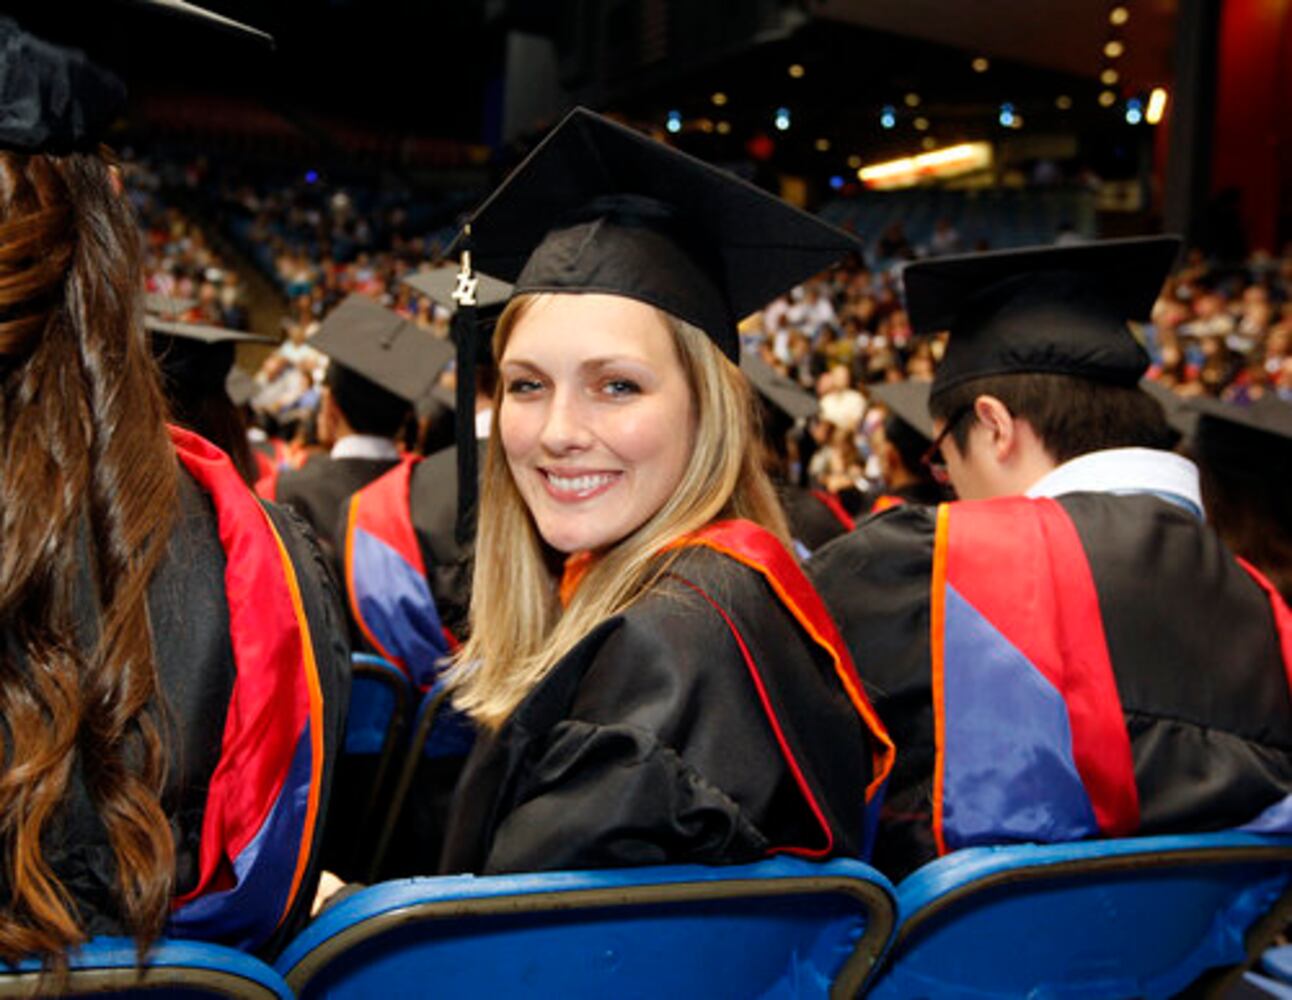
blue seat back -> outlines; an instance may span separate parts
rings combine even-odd
[[[1292,867],[1292,839],[1241,833],[1218,833],[1062,844],[975,848],[956,852],[925,866],[898,885],[899,926],[895,943],[871,995],[875,997],[1041,996],[1051,998],[1165,997],[1177,993],[1207,971],[1243,962],[1255,944],[1247,940],[1249,930],[1278,905],[1286,907]]]
[[[120,997],[239,998],[250,1000],[288,1000],[293,995],[281,976],[261,960],[242,952],[211,943],[164,939],[154,943],[141,974],[137,964],[136,948],[133,939],[114,937],[95,938],[69,954],[69,972],[63,996],[91,995]],[[30,997],[41,975],[41,963],[33,958],[13,966],[0,964],[0,997]]]
[[[382,753],[393,724],[397,721],[402,728],[411,698],[411,684],[399,669],[383,658],[371,654],[357,653],[352,656],[353,666],[350,701],[344,740],[344,753],[351,755],[365,755]]]
[[[447,695],[447,684],[441,677],[425,695],[419,708],[419,722],[418,731],[427,733],[422,749],[422,755],[431,759],[440,759],[466,756],[474,744],[476,729],[470,719],[453,707]],[[429,727],[429,731],[422,728],[423,719]],[[426,718],[426,713],[431,713],[431,718]]]
[[[389,996],[418,983],[437,996],[616,997],[814,997],[854,995],[889,940],[894,912],[890,885],[878,872],[856,861],[816,864],[781,858],[757,864],[724,868],[687,866],[608,871],[399,880],[365,889],[326,911],[287,948],[276,966],[301,998]]]

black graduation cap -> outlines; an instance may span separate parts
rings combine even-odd
[[[922,440],[926,448],[935,437],[932,419],[928,408],[931,386],[931,382],[920,380],[907,380],[901,382],[876,384],[867,390],[889,411],[890,419],[897,419]]]
[[[430,391],[440,373],[453,355],[453,345],[364,296],[353,293],[335,307],[323,320],[308,344],[329,357],[335,363],[361,376],[382,389],[411,403],[417,403]]]
[[[1193,437],[1194,449],[1204,464],[1239,467],[1251,473],[1285,482],[1292,476],[1292,405],[1271,395],[1265,395],[1253,403],[1243,406],[1206,397],[1188,399],[1188,407],[1196,413],[1196,426]]]
[[[774,407],[792,420],[806,419],[815,416],[819,409],[817,397],[769,365],[755,354],[747,352],[742,355],[740,367],[756,391]]]
[[[739,362],[738,321],[798,283],[860,248],[856,239],[732,175],[583,108],[573,109],[474,213],[457,249],[472,251],[472,266],[516,285],[514,292],[605,292],[645,301],[705,331],[732,361]]]
[[[1143,378],[1140,382],[1140,388],[1158,402],[1162,408],[1167,424],[1178,440],[1188,440],[1192,438],[1198,419],[1198,412],[1188,400],[1161,383],[1149,378]]]
[[[214,391],[225,385],[228,374],[234,366],[236,348],[239,343],[275,343],[273,339],[265,336],[215,326],[172,321],[146,314],[143,324],[152,336],[152,348],[170,393],[174,396],[192,392]]]
[[[933,381],[932,396],[973,378],[1013,373],[1059,373],[1123,385],[1134,385],[1148,366],[1148,356],[1128,326],[1128,320],[1146,320],[1181,246],[1178,237],[1169,236],[1105,241],[945,257],[909,264],[903,271],[906,306],[915,333],[951,332],[947,348]]]
[[[459,270],[454,266],[446,264],[440,267],[414,271],[402,276],[401,281],[451,312],[457,312],[457,305],[453,293],[459,282]],[[476,308],[481,314],[488,310],[501,309],[512,294],[512,285],[477,270],[474,276],[479,280],[476,289]]]
[[[105,37],[147,31],[154,14],[163,13],[178,21],[207,26],[272,45],[274,40],[264,32],[182,0],[138,0],[70,5],[65,2],[9,0],[0,16],[0,147],[28,152],[63,152],[94,147],[125,108],[126,86],[115,71],[125,55],[113,52]]]

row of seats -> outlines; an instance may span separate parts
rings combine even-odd
[[[729,868],[677,867],[485,877],[465,876],[398,880],[366,888],[325,911],[290,944],[274,967],[216,945],[164,941],[155,950],[140,981],[131,941],[98,939],[73,956],[70,988],[75,992],[165,989],[195,997],[586,997],[940,997],[1154,998],[1180,995],[1287,996],[1292,990],[1277,980],[1289,964],[1273,951],[1259,974],[1241,972],[1292,912],[1292,840],[1250,834],[1216,833],[1055,845],[970,849],[939,859],[895,887],[869,865],[844,859],[819,864],[786,857]],[[34,964],[0,975],[0,996],[28,995],[37,970]]]
[[[789,857],[724,868],[681,866],[604,871],[395,879],[368,886],[328,908],[287,947],[273,967],[221,946],[181,941],[161,941],[139,979],[133,941],[96,939],[71,959],[73,992],[165,991],[194,997],[557,996],[690,997],[1169,997],[1191,987],[1202,995],[1292,996],[1292,957],[1274,950],[1260,972],[1242,972],[1292,919],[1292,838],[1223,832],[1063,844],[974,848],[938,859],[894,886],[880,872],[859,861],[809,862]],[[356,654],[351,707],[343,755],[368,775],[368,802],[352,806],[369,819],[349,847],[361,879],[379,871],[417,769],[423,762],[457,758],[469,749],[471,734],[437,685],[418,699],[400,670],[378,657]],[[0,973],[0,996],[29,995],[40,971],[34,963]]]

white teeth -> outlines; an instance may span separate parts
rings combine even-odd
[[[558,490],[570,492],[582,493],[591,491],[611,481],[614,477],[609,474],[586,475],[572,478],[562,477],[548,473],[548,480]]]

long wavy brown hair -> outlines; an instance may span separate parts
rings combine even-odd
[[[143,949],[161,931],[168,912],[174,878],[174,845],[160,799],[166,772],[156,671],[146,598],[148,583],[163,554],[176,515],[178,470],[165,428],[165,405],[142,325],[139,231],[128,202],[118,193],[109,154],[105,151],[54,156],[0,151],[0,632],[0,849],[9,898],[0,901],[0,958],[39,954],[59,965],[67,947],[85,938],[75,901],[47,861],[44,849],[75,779],[81,781],[106,830],[116,859],[115,888],[122,918]]]

